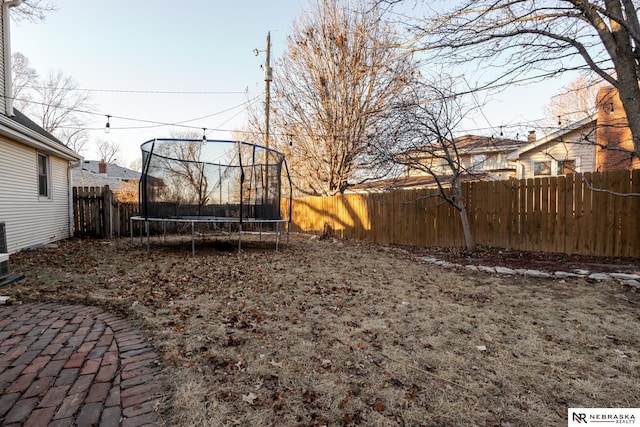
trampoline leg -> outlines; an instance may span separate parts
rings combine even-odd
[[[129,219],[130,225],[130,229],[131,243],[132,247],[134,245],[133,234],[133,220],[131,219]]]
[[[147,221],[145,221],[145,225],[147,240],[147,252],[149,252],[150,248],[150,237],[149,222]]]
[[[238,231],[239,236],[238,249],[238,253],[240,253],[241,249],[241,243],[242,229],[242,225],[240,222],[239,227],[239,233]]]
[[[191,222],[192,240],[192,256],[195,256],[195,235],[194,222]]]
[[[279,229],[279,224],[277,221],[275,225],[276,231],[275,229],[276,239],[276,245],[275,250],[278,251],[279,237],[280,230]]]

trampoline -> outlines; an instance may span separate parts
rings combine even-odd
[[[283,217],[281,203],[283,197],[288,198],[291,204],[291,182],[285,157],[282,153],[267,147],[242,141],[220,140],[154,139],[141,144],[143,166],[139,186],[139,215],[131,218],[131,238],[133,243],[133,222],[143,222],[149,248],[149,223],[162,223],[163,231],[166,223],[185,223],[191,225],[192,253],[195,254],[195,229],[198,224],[238,224],[238,251],[242,244],[243,225],[256,224],[262,233],[263,224],[271,224],[275,230],[277,251],[280,235],[285,229],[288,237],[290,218]],[[143,238],[143,227],[140,227],[140,238]]]

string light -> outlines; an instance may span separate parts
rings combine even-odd
[[[151,124],[148,126],[140,126],[118,127],[113,129],[129,130],[132,129],[142,129],[167,126],[172,126],[193,129],[198,129],[197,127],[184,124],[193,121],[211,117],[226,112],[244,105],[246,107],[256,102],[261,96],[257,96],[247,102],[229,109],[204,116],[178,122],[165,122],[149,120],[131,117],[108,115],[102,115],[108,118],[104,128],[94,128],[83,126],[59,126],[63,129],[103,130],[107,133],[111,131],[110,118],[113,117],[127,121],[131,121]],[[545,119],[539,118],[506,125],[506,127],[511,129],[521,127],[527,127],[533,125],[552,131],[551,127],[540,126],[539,122]],[[485,127],[468,128],[456,130],[457,133],[464,133],[485,132],[495,129],[493,126]],[[71,108],[70,111],[91,115],[99,115],[100,113],[84,110]],[[212,128],[199,128],[205,130],[230,132],[230,129]],[[603,105],[606,111],[607,104],[610,104],[610,112],[612,115],[615,111],[613,103],[610,102]],[[31,104],[46,105],[46,104],[29,100],[25,100],[18,98],[12,98],[28,102]],[[289,134],[274,132],[273,136],[284,136],[288,138]],[[505,125],[500,125],[500,136],[504,134],[503,130]],[[262,132],[255,132],[247,131],[248,134],[260,135]],[[318,136],[309,134],[297,134],[297,136]],[[465,92],[470,93],[479,92],[481,89]],[[558,116],[558,123],[561,123],[561,116]],[[463,91],[461,95],[466,94]],[[573,113],[565,113],[569,115]],[[495,134],[490,136],[493,138]]]
[[[207,140],[206,135],[206,128],[201,128],[203,129],[203,133],[202,140],[203,144],[206,144]]]

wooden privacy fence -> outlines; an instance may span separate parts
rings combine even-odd
[[[78,237],[110,238],[130,235],[130,225],[129,218],[138,214],[138,203],[121,203],[117,201],[109,187],[73,187],[74,235]]]
[[[640,257],[640,170],[628,171],[623,170],[603,173],[572,174],[563,176],[517,180],[473,182],[463,184],[463,193],[468,211],[475,242],[480,245],[521,250],[605,256]],[[329,197],[309,197],[292,200],[292,231],[321,233],[328,226],[337,237],[414,246],[464,246],[464,240],[458,212],[439,198],[435,189],[399,190],[386,193],[352,194]],[[288,211],[288,200],[283,206],[283,210]]]

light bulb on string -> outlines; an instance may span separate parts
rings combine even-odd
[[[202,143],[205,144],[206,144],[207,140],[206,135],[206,128],[202,128],[203,130]]]
[[[105,133],[109,133],[110,131],[110,115],[106,115],[107,119],[107,121],[105,125]]]

